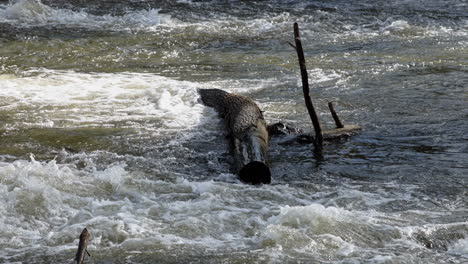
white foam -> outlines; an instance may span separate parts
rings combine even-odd
[[[69,198],[61,193],[61,186],[68,184],[77,176],[67,167],[59,166],[54,160],[47,163],[40,163],[31,158],[31,162],[23,161],[17,161],[13,163],[0,163],[0,179],[3,189],[0,189],[0,196],[3,201],[0,206],[0,233],[7,234],[14,231],[21,233],[29,239],[36,239],[41,237],[40,232],[49,228],[50,225],[66,223],[67,213],[74,210],[64,204],[64,200]],[[34,230],[28,231],[31,225],[35,226]],[[26,240],[22,240],[18,243],[25,243]]]
[[[100,16],[91,14],[84,11],[75,11],[64,9],[56,9],[43,4],[40,0],[19,0],[7,6],[0,6],[0,22],[9,23],[21,27],[56,25],[75,27],[83,27],[93,29],[120,30],[132,30],[155,26],[170,22],[170,16],[166,15],[160,14],[158,9],[153,9],[129,12],[121,16],[105,15]]]
[[[459,255],[461,255],[467,258],[468,258],[468,238],[464,238],[457,241],[453,244],[448,247],[448,252],[452,254]]]
[[[176,80],[151,74],[127,73],[106,74],[78,73],[71,71],[55,71],[42,69],[23,73],[25,77],[10,78],[2,81],[2,88],[0,93],[8,102],[4,107],[10,110],[25,106],[32,109],[27,113],[29,126],[54,127],[61,123],[74,124],[78,126],[83,123],[100,125],[105,125],[115,121],[162,120],[165,127],[174,128],[188,128],[198,123],[204,108],[197,100],[198,96],[196,89],[201,86],[196,83]],[[24,125],[21,110],[16,113],[18,122]]]
[[[380,31],[386,33],[398,31],[401,31],[410,29],[411,26],[410,25],[407,21],[403,20],[396,20],[394,21],[390,19],[390,21],[386,22],[384,22],[384,26],[381,27]]]
[[[311,202],[310,192],[286,185],[256,186],[210,181],[195,182],[180,178],[173,183],[150,179],[151,175],[127,171],[127,164],[118,161],[99,170],[77,170],[73,165],[59,164],[54,160],[47,162],[38,162],[32,157],[30,161],[0,162],[0,199],[5,202],[0,203],[0,245],[9,244],[1,254],[11,256],[26,253],[36,255],[47,247],[48,255],[67,254],[77,247],[79,233],[86,226],[91,233],[89,251],[120,250],[128,254],[135,251],[150,251],[158,248],[169,249],[176,245],[187,251],[199,246],[208,250],[242,250],[256,248],[261,252],[281,259],[292,252],[320,260],[329,258],[333,261],[352,258],[369,259],[371,263],[384,263],[393,257],[380,255],[390,247],[405,245],[410,240],[405,236],[387,236],[389,230],[399,230],[400,218],[395,222],[388,223],[388,213],[381,213],[380,225],[373,220],[376,215],[370,211],[355,211]],[[462,239],[449,246],[449,253],[456,255],[466,254],[467,240]],[[313,194],[322,197],[336,194],[336,188],[331,188],[325,193]],[[286,206],[292,204],[309,204],[304,206]]]
[[[391,262],[393,258],[392,256],[388,256],[378,255],[376,256],[371,259],[371,263],[380,264],[391,263]]]
[[[129,194],[128,190],[132,188],[127,182],[136,175],[130,175],[124,168],[124,164],[111,165],[102,171],[85,172],[77,170],[71,165],[58,165],[55,160],[47,162],[37,162],[32,156],[30,161],[19,160],[12,163],[0,163],[0,199],[3,201],[0,206],[0,244],[8,243],[10,251],[17,247],[33,249],[37,243],[43,243],[45,237],[48,246],[56,253],[76,246],[75,239],[84,227],[89,227],[93,235],[91,245],[97,246],[101,243],[113,243],[123,240],[128,237],[143,237],[147,231],[158,227],[158,223],[140,216],[148,210],[140,210],[138,202],[132,202],[126,197],[140,197],[135,193]],[[112,199],[113,195],[125,195],[123,199]],[[17,239],[16,246],[11,239]],[[148,200],[141,200],[143,204]]]
[[[349,211],[335,207],[326,207],[320,204],[312,204],[307,206],[299,206],[291,207],[289,206],[281,207],[279,215],[274,217],[270,220],[271,223],[276,224],[292,226],[297,227],[306,227],[316,229],[320,229],[321,225],[327,222],[346,221],[350,221],[350,217],[353,215]]]
[[[193,191],[200,194],[202,193],[206,193],[211,192],[216,189],[216,186],[213,181],[207,181],[209,182],[205,182],[193,183],[191,184]],[[187,181],[185,181],[186,184],[190,183]]]
[[[326,70],[318,68],[316,68],[308,70],[308,75],[310,76],[311,82],[316,83],[321,83],[331,81],[337,81],[341,79],[342,79],[342,75],[337,72],[334,70]],[[302,84],[299,79],[298,84],[298,86],[302,86]]]
[[[159,9],[154,9],[131,11],[119,16],[107,14],[103,15],[93,15],[83,10],[79,11],[55,8],[45,5],[39,0],[19,0],[7,5],[0,5],[0,22],[9,23],[15,27],[49,26],[80,27],[98,30],[129,31],[160,31],[169,28],[185,28],[186,34],[215,33],[220,36],[223,40],[228,41],[234,38],[274,35],[284,40],[288,38],[285,32],[290,32],[292,23],[296,22],[298,18],[288,12],[277,14],[266,14],[262,17],[248,20],[229,15],[225,16],[215,15],[211,17],[201,19],[194,16],[192,21],[180,21],[166,14],[160,14]],[[420,37],[425,35],[434,36],[467,36],[466,24],[455,28],[441,26],[434,22],[430,21],[424,26],[417,26],[413,23],[403,19],[390,17],[383,21],[376,17],[362,24],[362,22],[343,24],[343,17],[338,13],[330,13],[318,10],[314,15],[302,15],[301,20],[304,37],[317,35],[337,41],[346,37],[359,38],[372,38],[392,34],[397,36],[403,34],[407,37]],[[179,2],[191,5],[199,5],[199,2],[193,3],[189,0],[179,0]]]
[[[125,170],[125,164],[120,164],[108,168],[103,171],[96,171],[95,173],[95,177],[101,181],[109,183],[112,187],[113,189],[117,189],[120,187],[124,180],[124,178],[128,176],[128,174]]]

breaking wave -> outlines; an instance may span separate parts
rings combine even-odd
[[[151,27],[170,22],[170,15],[159,14],[159,9],[153,9],[129,12],[120,16],[114,15],[104,15],[100,16],[91,14],[85,11],[75,11],[67,9],[63,9],[53,8],[44,4],[39,0],[18,0],[9,5],[0,5],[0,23],[9,23],[21,27],[52,26],[77,27],[82,27],[91,29],[114,30],[136,30]]]

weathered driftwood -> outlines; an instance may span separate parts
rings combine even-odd
[[[326,130],[323,131],[323,140],[328,142],[337,140],[352,136],[353,135],[359,132],[362,128],[358,125],[344,125],[344,127],[342,128],[338,128]],[[303,133],[294,138],[279,143],[283,145],[287,144],[296,143],[296,142],[306,144],[314,143],[314,137],[308,133]]]
[[[235,163],[235,169],[242,181],[254,184],[267,183],[271,183],[271,173],[267,163],[267,154],[269,139],[267,128],[262,112],[255,102],[247,97],[230,93],[217,89],[200,89],[199,92],[202,102],[206,105],[215,108],[224,121],[230,143],[230,147],[234,157]]]
[[[316,157],[321,158],[323,150],[323,139],[322,132],[319,120],[311,99],[309,90],[308,76],[306,67],[305,58],[300,37],[298,24],[294,22],[294,30],[295,46],[293,45],[297,53],[301,74],[302,83],[303,87],[303,91],[305,103],[315,131],[315,136],[313,141],[314,145],[314,152]]]
[[[89,233],[86,228],[84,228],[80,235],[80,238],[78,248],[76,255],[75,260],[77,264],[81,264],[84,263],[85,254],[89,254],[87,255],[90,256],[89,251],[88,253],[87,248],[89,240]]]
[[[341,128],[338,128],[326,130],[323,131],[323,136],[325,141],[330,141],[351,136],[361,130],[361,127],[358,125],[345,125]]]

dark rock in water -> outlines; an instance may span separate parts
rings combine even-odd
[[[224,121],[230,143],[230,148],[235,160],[235,170],[240,176],[242,181],[254,184],[271,182],[271,174],[268,166],[266,165],[267,161],[267,153],[269,137],[267,127],[262,112],[255,102],[251,99],[241,95],[233,94],[217,89],[200,89],[199,92],[202,102],[206,105],[215,108]]]

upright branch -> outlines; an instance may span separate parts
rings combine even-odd
[[[336,125],[336,128],[344,128],[344,126],[340,120],[333,106],[333,104],[332,102],[328,102],[328,106],[334,120]]]
[[[87,246],[89,241],[89,236],[90,236],[86,228],[85,227],[80,235],[80,238],[78,248],[78,250],[76,254],[75,260],[77,264],[81,264],[84,263],[85,253],[88,254],[89,257],[90,255],[87,250]]]
[[[308,78],[306,67],[304,54],[300,38],[298,24],[294,22],[294,27],[295,47],[298,57],[301,74],[303,87],[303,91],[305,103],[315,131],[314,148],[315,146],[314,152],[320,157],[322,156],[323,148],[323,139],[321,127],[315,110],[310,96]]]

